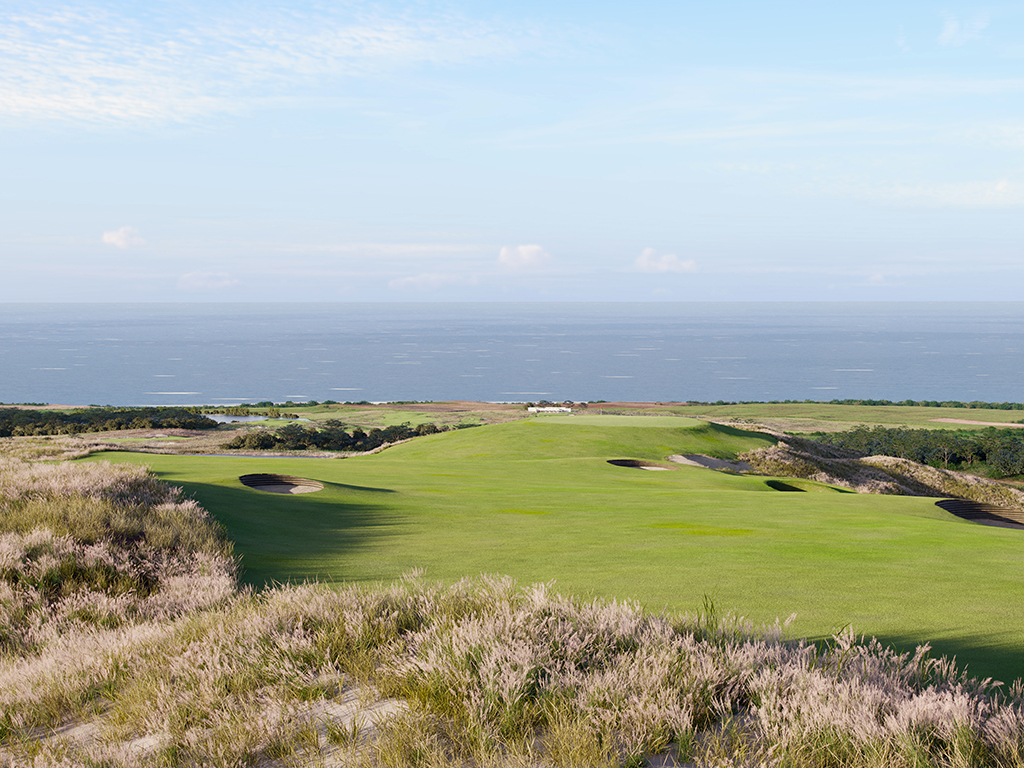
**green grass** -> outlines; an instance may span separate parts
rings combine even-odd
[[[954,408],[942,407],[835,405],[826,403],[787,403],[783,404],[759,404],[671,406],[668,410],[679,415],[700,416],[718,420],[745,419],[757,422],[780,422],[786,430],[805,431],[847,429],[861,424],[895,426],[905,425],[921,428],[944,429],[971,429],[970,425],[941,422],[936,419],[961,419],[980,422],[1011,423],[1024,419],[1024,412],[1011,410]]]
[[[183,442],[194,438],[188,437],[161,437],[157,438],[147,437],[106,437],[104,441],[115,442],[137,443],[146,442]]]
[[[824,636],[843,626],[905,646],[931,639],[939,652],[954,654],[974,673],[1006,679],[1024,675],[1024,533],[969,524],[937,508],[930,499],[823,492],[779,492],[762,477],[732,475],[682,465],[674,471],[651,472],[608,465],[612,458],[659,460],[672,453],[701,453],[724,458],[771,441],[764,436],[677,417],[549,416],[429,436],[375,454],[342,460],[202,457],[105,453],[97,458],[148,464],[163,479],[185,487],[226,526],[250,583],[312,579],[363,582],[390,580],[416,567],[429,578],[447,581],[482,573],[510,574],[522,583],[555,580],[559,589],[581,595],[638,599],[651,609],[697,610],[707,595],[718,606],[764,623],[798,614],[791,630],[795,635]],[[242,486],[236,478],[256,471],[311,477],[326,484],[323,492],[291,496],[267,494]],[[783,479],[799,491],[832,490],[819,484]]]

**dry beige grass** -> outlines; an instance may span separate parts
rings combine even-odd
[[[758,449],[742,454],[739,458],[746,462],[757,472],[763,475],[804,478],[865,493],[964,499],[992,504],[1016,510],[1024,510],[1024,492],[1009,485],[966,473],[932,467],[904,459],[886,456],[857,457],[849,452],[790,435],[776,434],[780,441],[778,445]]]

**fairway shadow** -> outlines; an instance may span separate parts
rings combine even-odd
[[[966,666],[968,676],[982,679],[989,678],[1003,682],[1008,687],[1016,678],[1024,678],[1024,656],[1020,649],[996,644],[977,636],[929,640],[902,635],[876,635],[877,639],[884,645],[902,653],[913,654],[917,647],[927,642],[931,647],[929,658],[955,657],[958,669],[963,671]],[[814,642],[821,647],[828,642],[828,638],[815,638]]]
[[[331,488],[342,489],[352,491],[371,493],[390,494],[398,493],[395,490],[387,488],[381,488],[366,486],[362,486],[331,482],[327,481],[320,481],[325,488]]]
[[[765,485],[774,490],[784,492],[806,492],[805,489],[794,486],[779,480],[770,480],[765,481]]]
[[[771,435],[761,431],[756,427],[752,425],[751,429],[744,429],[727,425],[712,421],[706,422],[713,425],[715,430],[724,434],[737,437],[749,437],[752,435],[763,436],[767,442],[773,442],[777,443],[778,439]]]
[[[619,467],[641,469],[646,470],[665,471],[678,469],[676,467],[668,466],[651,461],[646,460],[628,459],[609,459],[606,463]]]
[[[399,516],[392,507],[377,500],[394,493],[391,489],[366,487],[324,482],[324,492],[297,495],[260,493],[239,483],[235,486],[176,481],[188,495],[194,497],[225,529],[241,562],[240,581],[259,590],[270,583],[344,577],[344,557],[389,535],[389,528],[399,522]]]

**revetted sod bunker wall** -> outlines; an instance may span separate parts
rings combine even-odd
[[[323,484],[315,480],[293,476],[265,473],[243,475],[238,479],[246,486],[261,491],[284,494],[293,494],[308,493],[323,490]]]

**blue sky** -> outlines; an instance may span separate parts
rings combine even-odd
[[[0,17],[0,301],[198,301],[1019,300],[1024,273],[1024,4],[761,2],[519,2],[37,3],[12,1]]]

